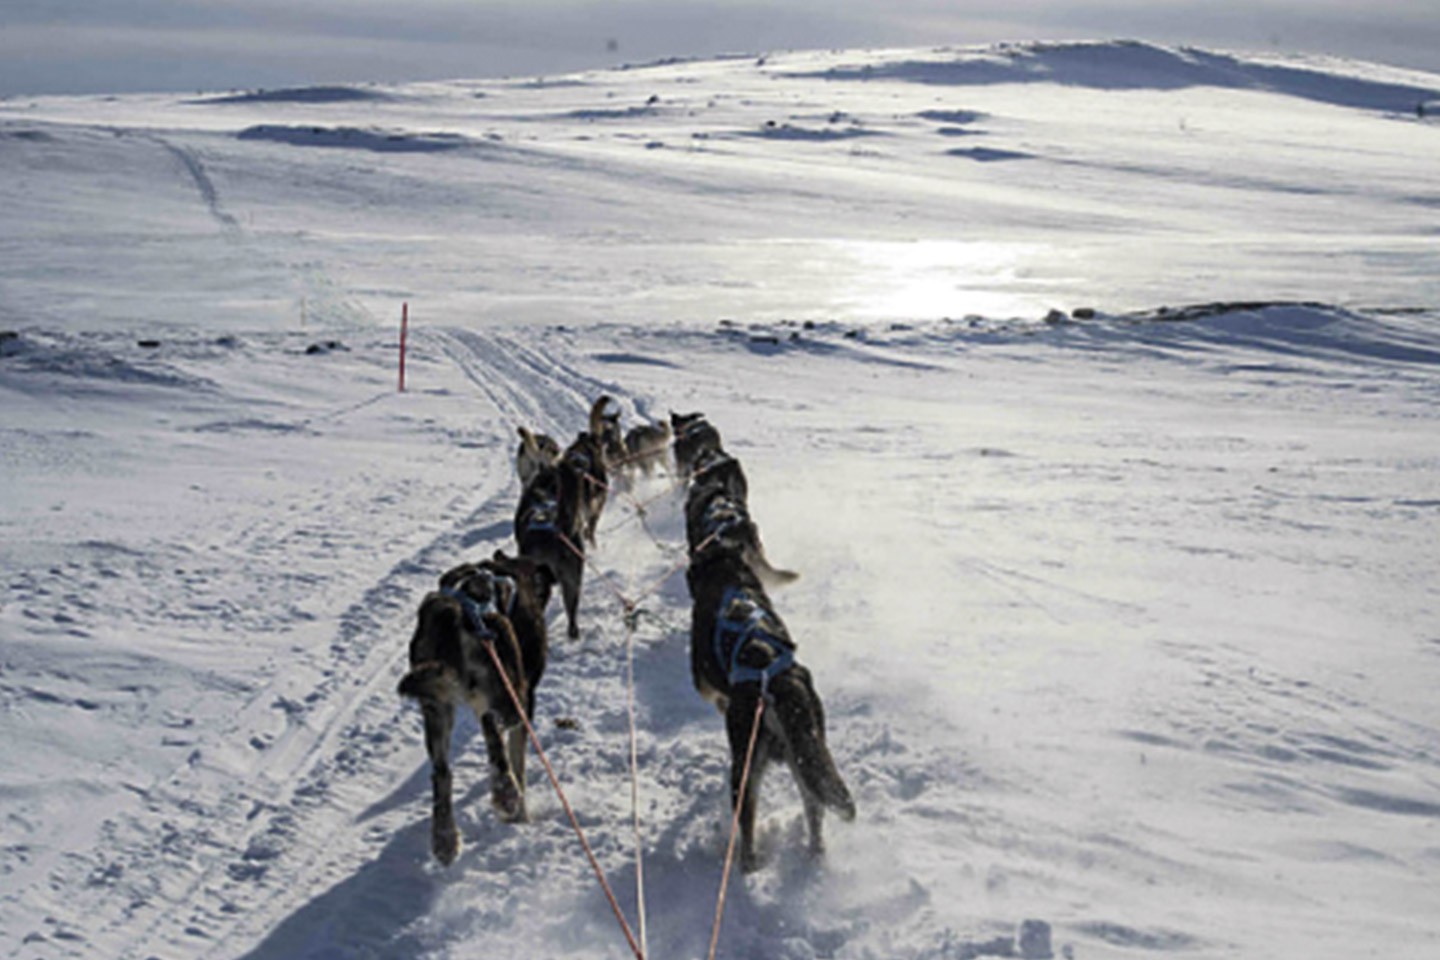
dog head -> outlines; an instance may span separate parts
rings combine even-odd
[[[592,405],[589,422],[589,432],[598,442],[599,447],[611,462],[618,462],[624,459],[625,451],[623,435],[620,426],[620,412],[609,395],[602,395]]]
[[[552,588],[556,582],[555,575],[548,565],[541,564],[530,558],[521,556],[511,557],[498,548],[487,565],[499,573],[514,580],[518,584],[525,584],[533,593],[542,612],[547,606]]]
[[[705,422],[705,414],[697,412],[685,414],[681,414],[670,411],[670,424],[673,436],[677,439],[683,438],[689,431],[697,425]]]
[[[440,577],[441,592],[461,593],[483,609],[504,612],[510,610],[515,600],[516,583],[512,576],[488,562],[480,564],[465,563],[451,569]]]

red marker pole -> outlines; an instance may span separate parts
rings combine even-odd
[[[408,326],[408,302],[403,302],[402,307],[402,321],[400,335],[399,360],[399,392],[405,392],[405,367]]]

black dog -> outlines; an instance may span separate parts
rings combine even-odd
[[[723,450],[721,437],[717,429],[707,421],[703,413],[677,414],[672,411],[670,417],[676,467],[681,476],[687,478],[693,475],[697,459],[706,449]]]
[[[572,639],[578,638],[577,611],[584,570],[584,552],[582,493],[583,477],[569,464],[562,460],[559,464],[542,468],[525,488],[514,517],[514,534],[520,555],[546,568],[560,587],[567,620],[567,635]]]
[[[760,784],[771,757],[783,758],[791,768],[803,800],[812,853],[823,852],[822,818],[827,805],[847,821],[855,818],[855,806],[826,745],[824,711],[808,670],[794,660],[795,645],[739,548],[716,548],[693,559],[687,575],[693,605],[691,647],[692,679],[697,690],[724,713],[732,761],[730,782],[732,809],[739,809],[742,869],[749,871],[758,866],[753,829]],[[740,789],[746,753],[754,730],[757,705],[761,697],[766,699],[744,796]]]
[[[693,486],[721,487],[730,496],[741,501],[748,500],[748,482],[740,461],[719,447],[707,447],[698,454],[692,463],[689,475]]]
[[[589,431],[578,434],[576,440],[561,454],[560,463],[581,478],[578,518],[585,538],[593,547],[595,543],[595,528],[606,504],[608,493],[608,465],[611,457],[606,448],[618,443],[623,457],[623,441],[619,439],[618,414],[606,415],[606,409],[612,400],[607,396],[600,396],[591,407]]]
[[[685,507],[687,540],[693,563],[696,557],[705,555],[712,551],[738,551],[743,559],[763,582],[773,587],[791,583],[800,577],[796,572],[774,568],[766,557],[757,526],[750,515],[743,495],[737,496],[733,490],[733,475],[718,473],[714,475],[698,475],[690,488]]]
[[[528,718],[534,717],[535,693],[546,664],[547,644],[544,610],[552,582],[548,571],[525,558],[509,558],[499,551],[491,561],[458,566],[440,577],[440,589],[423,598],[409,649],[410,670],[397,686],[400,695],[419,700],[424,720],[426,746],[432,769],[432,852],[446,866],[456,858],[461,845],[452,810],[452,779],[449,755],[457,704],[467,703],[481,721],[489,761],[492,804],[501,818],[511,822],[525,820],[525,736],[521,713],[506,687],[507,678]],[[503,679],[489,650],[497,654]]]

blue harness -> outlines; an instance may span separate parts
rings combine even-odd
[[[730,586],[722,596],[713,639],[715,657],[718,663],[725,665],[728,683],[731,687],[748,682],[758,682],[764,693],[770,680],[791,667],[795,663],[793,647],[776,617],[753,599],[744,588]],[[765,668],[750,667],[739,663],[740,653],[749,643],[761,643],[770,650],[773,658]]]
[[[558,531],[558,504],[556,500],[547,498],[538,500],[530,506],[521,519],[520,526],[523,532],[527,533],[536,531],[553,533]]]
[[[515,581],[511,578],[482,569],[453,587],[442,588],[441,593],[458,601],[471,629],[482,638],[494,639],[494,633],[485,625],[485,616],[498,615],[508,618],[512,613],[517,593]],[[474,579],[483,579],[490,585],[490,597],[483,605],[460,587]],[[496,601],[502,588],[509,586],[509,600],[504,609],[500,609]]]

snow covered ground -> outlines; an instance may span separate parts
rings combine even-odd
[[[823,862],[804,856],[799,797],[780,771],[767,781],[762,810],[767,866],[733,883],[718,955],[739,958],[957,958],[1007,954],[1024,920],[1047,925],[1056,956],[1419,957],[1440,950],[1440,585],[1440,119],[1440,77],[1360,64],[1099,43],[728,58],[536,80],[0,102],[0,912],[0,956],[20,958],[625,957],[627,949],[538,765],[530,766],[530,825],[505,826],[489,811],[478,725],[464,720],[456,781],[464,851],[448,870],[428,857],[429,781],[417,713],[394,695],[417,603],[446,567],[511,545],[516,425],[569,437],[602,391],[619,398],[627,424],[703,409],[745,465],[768,554],[803,577],[774,597],[827,704],[832,748],[861,810],[854,825],[831,823]],[[689,685],[680,493],[657,477],[610,504],[582,604],[582,639],[556,638],[539,697],[539,733],[633,924],[636,916],[626,713],[626,631],[612,590],[645,596],[635,647],[647,936],[655,960],[705,956],[728,826],[723,728]],[[395,390],[400,302],[412,305],[406,393]]]

